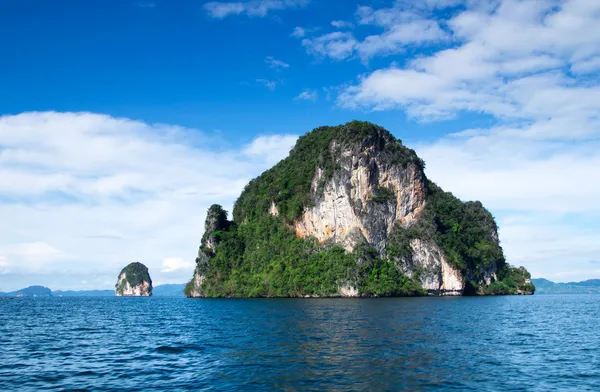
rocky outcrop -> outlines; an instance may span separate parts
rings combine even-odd
[[[441,249],[434,242],[417,239],[413,239],[410,243],[412,250],[412,259],[410,264],[405,266],[403,272],[408,276],[417,278],[421,282],[422,286],[429,294],[440,295],[461,295],[464,289],[464,280],[461,272],[455,268],[448,262]]]
[[[115,288],[115,296],[152,296],[152,281],[149,274],[148,268],[144,265],[138,262],[134,262],[126,266],[120,273]]]
[[[208,212],[194,276],[186,288],[189,297],[218,296],[290,296],[295,297],[333,296],[350,297],[390,295],[468,295],[513,293],[514,279],[508,278],[513,270],[505,261],[493,216],[478,202],[463,202],[425,178],[424,161],[386,130],[373,124],[355,121],[335,127],[320,127],[300,138],[288,157],[248,184],[235,204],[233,222],[227,221],[227,214],[219,205],[213,205]]]
[[[311,192],[315,201],[314,205],[304,211],[301,217],[293,224],[298,238],[314,237],[322,242],[329,241],[340,245],[351,252],[357,243],[364,242],[371,244],[381,253],[384,251],[387,239],[398,222],[405,228],[414,223],[425,206],[425,179],[421,168],[415,163],[404,165],[392,162],[381,152],[376,140],[369,139],[363,144],[343,147],[338,162],[340,170],[331,178],[326,180],[321,193],[320,189],[324,181],[322,168],[317,168],[311,186]],[[330,149],[337,149],[335,143]]]
[[[425,177],[421,167],[416,162],[405,165],[391,161],[387,155],[382,153],[379,140],[367,139],[363,144],[351,146],[344,146],[338,156],[339,171],[323,185],[323,168],[317,168],[311,184],[311,194],[316,201],[312,207],[305,210],[300,218],[293,225],[296,235],[301,238],[314,237],[323,243],[328,242],[340,245],[351,253],[358,243],[367,243],[376,248],[381,255],[385,256],[386,242],[397,226],[406,228],[416,223],[426,204],[426,188]],[[460,271],[450,265],[444,256],[442,251],[434,242],[424,242],[416,239],[411,242],[413,253],[411,263],[405,265],[403,272],[410,277],[416,276],[415,271],[419,271],[419,279],[424,289],[434,295],[461,295],[464,288],[463,277]],[[343,296],[358,296],[358,291],[342,287],[339,293]],[[278,211],[272,202],[271,211]],[[337,146],[333,144],[330,149],[335,150]]]
[[[227,219],[227,212],[219,205],[214,204],[208,209],[205,224],[205,232],[202,238],[196,259],[196,267],[193,278],[186,287],[185,291],[185,295],[189,297],[199,298],[204,296],[201,290],[201,286],[204,281],[210,258],[214,253],[218,240],[216,233],[227,229],[229,223]]]

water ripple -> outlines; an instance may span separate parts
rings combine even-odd
[[[600,295],[541,295],[529,297],[375,299],[241,300],[192,300],[169,298],[34,298],[0,302],[0,390],[201,390],[351,390],[562,391],[600,391]]]

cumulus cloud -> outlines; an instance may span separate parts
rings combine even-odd
[[[305,89],[294,99],[299,100],[305,100],[316,101],[318,97],[318,92],[315,90],[309,89]]]
[[[499,0],[483,2],[435,1],[420,4],[420,10],[408,2],[399,2],[391,9],[358,8],[358,22],[384,26],[384,33],[371,39],[373,54],[397,52],[403,47],[377,44],[394,42],[385,36],[397,33],[398,22],[409,15],[422,32],[425,26],[439,27],[442,32],[436,46],[414,41],[417,55],[407,57],[403,64],[375,70],[360,76],[355,84],[343,88],[337,99],[338,106],[355,109],[384,110],[401,109],[417,121],[438,121],[454,118],[464,112],[483,113],[496,120],[490,127],[466,130],[417,147],[417,152],[426,161],[428,177],[463,199],[479,199],[497,215],[500,225],[500,235],[509,262],[527,266],[535,275],[559,280],[592,278],[596,271],[590,261],[597,259],[599,238],[596,222],[600,217],[600,182],[595,179],[600,171],[600,116],[600,3],[588,0],[540,1]],[[335,57],[344,58],[356,54],[358,45],[367,39],[353,43],[353,49]],[[430,10],[457,6],[462,6],[441,14],[433,14]]]
[[[149,267],[152,276],[156,281],[185,282],[191,275],[207,209],[212,203],[219,203],[229,210],[246,183],[286,154],[295,139],[288,135],[259,137],[247,146],[232,148],[212,135],[197,130],[163,124],[150,124],[134,120],[90,113],[67,113],[44,112],[0,116],[0,215],[7,224],[0,226],[0,291],[9,291],[33,283],[50,285],[54,289],[64,288],[77,289],[80,280],[87,280],[89,287],[111,288],[103,282],[115,282],[118,271],[131,261],[141,261]],[[177,258],[188,263],[177,263]]]
[[[218,19],[222,19],[231,15],[240,15],[245,14],[250,17],[265,17],[270,11],[301,7],[306,5],[311,0],[249,0],[251,1],[239,2],[219,2],[215,1],[209,2],[204,5],[204,8],[211,17]]]
[[[425,43],[433,43],[450,39],[449,35],[440,25],[439,21],[427,18],[421,10],[415,10],[414,4],[398,2],[391,8],[384,8],[376,10],[370,7],[364,6],[359,7],[356,13],[357,23],[361,25],[366,25],[382,29],[381,33],[358,38],[353,33],[346,31],[338,31],[327,33],[317,37],[305,38],[302,43],[308,53],[320,57],[328,57],[336,60],[340,60],[356,56],[365,61],[375,56],[388,55],[401,52],[407,46]],[[353,27],[353,23],[340,20],[335,20],[330,23],[333,27],[341,30]]]
[[[249,157],[262,157],[267,162],[271,164],[276,163],[287,156],[289,152],[294,145],[298,137],[295,135],[270,135],[266,136],[259,136],[243,149],[243,154]]]
[[[600,53],[599,3],[579,0],[560,3],[553,1],[532,2],[505,0],[492,10],[468,9],[451,18],[447,23],[459,45],[437,51],[430,55],[413,59],[404,67],[393,67],[377,70],[361,78],[358,84],[350,87],[340,97],[340,105],[352,107],[362,106],[376,109],[403,108],[412,116],[426,118],[449,117],[462,110],[484,112],[500,118],[508,118],[538,120],[551,118],[560,121],[565,117],[582,118],[594,121],[599,106],[598,95],[600,91],[597,83],[581,82],[564,71],[572,64],[574,72],[594,69],[596,56]],[[386,20],[384,16],[374,17],[378,11],[367,13],[378,20]]]
[[[195,264],[193,260],[185,260],[181,258],[172,257],[170,258],[166,258],[163,262],[162,268],[159,272],[168,273],[180,270],[185,270],[187,273],[195,268]]]
[[[302,40],[302,44],[306,49],[308,53],[321,57],[329,57],[337,60],[341,60],[351,56],[355,49],[357,42],[351,33],[338,31],[326,34],[313,38],[305,38]]]

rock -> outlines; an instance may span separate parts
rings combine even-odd
[[[152,296],[152,281],[149,274],[148,269],[146,266],[138,262],[133,262],[123,268],[119,275],[118,280],[115,286],[115,296]]]
[[[300,138],[288,157],[249,183],[235,203],[233,221],[227,221],[227,212],[217,205],[212,205],[208,211],[193,278],[186,287],[186,295],[192,297],[217,296],[290,296],[294,297],[337,296],[347,297],[405,295],[482,295],[532,291],[530,283],[521,281],[527,272],[519,272],[516,280],[512,278],[516,270],[506,263],[493,216],[480,202],[463,202],[427,179],[422,160],[385,129],[370,123],[355,121],[339,126],[318,128]],[[345,268],[330,267],[331,271],[322,271],[327,260],[334,260]],[[321,262],[315,255],[326,255]],[[325,277],[314,275],[319,270]]]
[[[218,240],[216,233],[227,229],[229,225],[227,218],[227,212],[220,205],[214,204],[208,209],[205,224],[205,232],[202,238],[196,259],[196,267],[193,278],[186,286],[184,293],[187,297],[199,298],[204,296],[200,288],[205,279],[205,275],[208,265],[209,260],[215,250]]]

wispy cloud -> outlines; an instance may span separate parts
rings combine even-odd
[[[316,27],[302,27],[298,26],[296,27],[295,27],[290,35],[291,36],[295,38],[302,38],[310,34],[320,30],[320,28]]]
[[[337,31],[328,33],[315,37],[303,39],[302,43],[308,53],[321,57],[327,57],[337,60],[341,60],[355,56],[365,61],[375,56],[388,55],[401,52],[406,46],[440,42],[449,39],[449,35],[441,26],[439,21],[427,18],[422,10],[415,10],[413,5],[408,6],[398,1],[394,7],[375,10],[370,7],[363,6],[358,8],[356,15],[357,23],[361,25],[370,25],[384,30],[379,34],[374,34],[358,39],[351,31]],[[341,20],[334,20],[329,24],[340,30],[348,29],[353,27],[353,23]]]
[[[305,36],[306,34],[306,29],[298,26],[294,28],[294,29],[290,35],[297,38],[301,38]]]
[[[331,25],[336,28],[340,29],[347,28],[351,28],[354,26],[352,22],[345,21],[341,20],[336,20],[331,22]]]
[[[316,101],[318,97],[318,93],[316,90],[308,89],[304,89],[299,95],[294,98],[297,100],[307,100]]]
[[[269,90],[273,91],[276,89],[278,82],[270,80],[264,79],[256,79],[256,82],[261,84],[268,88]]]
[[[357,42],[352,34],[348,32],[338,32],[340,31],[326,34],[313,38],[305,38],[302,40],[302,44],[306,49],[308,53],[322,57],[329,57],[333,59],[340,60],[350,57],[356,49]]]
[[[289,8],[295,8],[305,6],[311,0],[249,0],[251,1],[239,2],[221,2],[213,1],[205,4],[204,7],[210,16],[214,18],[221,19],[233,15],[240,15],[244,14],[250,17],[265,17],[270,11],[277,10],[281,10]]]
[[[282,61],[278,60],[271,56],[267,56],[265,59],[265,63],[271,68],[278,70],[282,69],[283,68],[289,68],[289,64]]]

